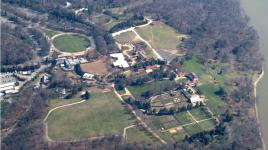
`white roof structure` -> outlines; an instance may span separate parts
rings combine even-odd
[[[114,66],[118,67],[125,68],[129,67],[129,65],[125,59],[124,55],[121,53],[114,53],[116,54],[111,54],[109,55],[113,58],[114,58],[118,59],[114,62],[113,63]]]
[[[95,74],[85,73],[84,73],[82,78],[87,79],[93,79],[94,75]]]
[[[1,84],[0,87],[0,92],[11,93],[17,93],[18,91],[18,90],[15,86],[15,82],[8,82],[10,83]]]
[[[202,101],[201,100],[200,96],[198,95],[192,95],[190,99],[191,103],[194,103]]]

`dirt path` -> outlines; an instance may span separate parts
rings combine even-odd
[[[85,102],[87,100],[83,100],[78,102],[73,103],[60,106],[54,108],[50,110],[49,111],[44,120],[42,121],[46,122],[47,119],[52,112],[58,109],[62,108],[67,107],[78,104]]]
[[[136,126],[137,125],[131,125],[126,127],[125,126],[123,133],[123,137],[126,141],[127,137],[126,139],[126,134],[127,130]]]
[[[132,27],[122,30],[121,30],[117,32],[112,33],[113,38],[114,37],[126,32],[129,32],[130,31],[135,33],[137,37],[147,45],[149,46],[149,47],[157,57],[158,59],[163,60],[162,56],[158,54],[158,52],[153,48],[149,42],[144,39],[136,32],[135,28],[141,28],[145,27],[149,25],[154,21],[150,20],[152,19],[146,18],[148,21],[146,24],[138,26]]]
[[[157,139],[158,139],[161,143],[166,144],[168,143],[164,140],[151,129],[147,124],[143,121],[142,120],[136,113],[132,107],[132,106],[128,104],[127,103],[128,107],[130,107],[132,111],[131,112],[136,118],[145,129],[149,132]],[[119,99],[124,103],[125,103],[125,102],[119,93],[116,91],[115,86],[114,84],[112,85],[114,92]],[[132,95],[130,92],[129,93]],[[127,91],[129,91],[128,89]]]

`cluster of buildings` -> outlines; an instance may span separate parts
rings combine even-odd
[[[61,57],[56,59],[57,63],[56,64],[60,66],[63,70],[68,71],[73,70],[75,65],[77,64],[81,64],[86,63],[89,61],[86,58],[82,57]]]
[[[12,74],[1,74],[0,79],[1,77],[0,86],[0,96],[6,95],[7,94],[11,94],[18,93],[20,88],[17,80]]]

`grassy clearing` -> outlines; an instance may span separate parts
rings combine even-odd
[[[49,110],[54,108],[60,106],[68,104],[77,102],[81,101],[81,98],[77,97],[79,98],[68,99],[64,99],[60,98],[50,100],[49,103]]]
[[[99,136],[115,134],[122,134],[123,128],[133,123],[133,119],[131,115],[126,112],[119,99],[115,95],[114,93],[94,93],[89,100],[83,103],[57,110],[51,114],[48,120],[48,133],[49,137],[56,140],[67,139],[77,139],[82,138]]]
[[[220,98],[220,97],[215,94],[219,89],[219,85],[216,85],[212,83],[205,83],[198,87],[202,92],[203,92],[206,97],[207,101],[206,102],[208,106],[215,115],[217,115],[221,114],[222,111],[221,106],[225,104],[224,103]]]
[[[127,42],[134,43],[140,40],[138,38],[136,35],[136,34],[131,31],[127,31],[129,32],[126,32],[114,37],[116,41],[120,42],[121,43],[126,43]]]
[[[90,41],[85,37],[80,35],[74,34],[68,34],[60,36],[59,36],[54,39],[53,43],[56,48],[64,52],[78,52],[86,50],[86,48],[90,46]]]
[[[209,117],[205,111],[204,109],[206,108],[195,108],[197,109],[193,109],[189,111],[194,117],[197,121],[205,119],[208,119]]]
[[[215,124],[213,120],[209,120],[201,122],[198,124],[204,131],[209,131],[215,128]]]
[[[183,35],[177,33],[174,29],[164,24],[160,23],[157,24],[151,25],[142,28],[138,28],[137,31],[140,35],[140,36],[146,40],[155,48],[159,49],[174,50],[178,48],[176,47],[180,44],[179,37]]]
[[[188,134],[183,130],[178,131],[176,134],[175,134],[171,137],[173,137],[175,141],[181,141],[185,139],[185,136]]]
[[[204,65],[199,62],[198,63],[198,59],[194,57],[191,57],[193,58],[187,60],[183,62],[183,67],[185,70],[185,71],[189,72],[193,72],[199,76],[205,74],[206,74]]]
[[[140,127],[134,127],[129,129],[128,129],[126,133],[126,137],[128,142],[133,143],[143,143],[151,145],[156,144],[158,141],[147,132],[143,129]]]
[[[194,121],[188,113],[189,112],[184,111],[186,112],[180,112],[175,114],[174,116],[177,120],[177,121],[181,123],[181,125],[191,123]]]
[[[192,125],[185,126],[183,127],[187,133],[191,136],[192,135],[203,131],[203,129],[197,124],[190,124]]]
[[[162,92],[167,88],[173,86],[175,83],[173,81],[167,80],[163,80],[165,81],[155,81],[147,83],[143,84],[145,85],[137,86],[128,86],[128,88],[133,95],[137,98],[140,98],[142,93],[143,93],[150,90],[151,91],[158,92]]]
[[[92,22],[99,25],[103,25],[109,23],[111,20],[112,19],[108,16],[104,14],[100,14],[96,16],[93,16],[90,18]]]

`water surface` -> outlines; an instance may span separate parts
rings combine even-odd
[[[260,37],[260,46],[262,54],[265,59],[264,70],[265,73],[263,78],[262,79],[259,83],[257,89],[257,94],[259,98],[259,99],[257,103],[258,107],[258,111],[261,127],[262,133],[266,147],[267,149],[268,143],[268,0],[241,0],[242,7],[250,18],[250,24],[254,26],[254,27],[257,31]]]

